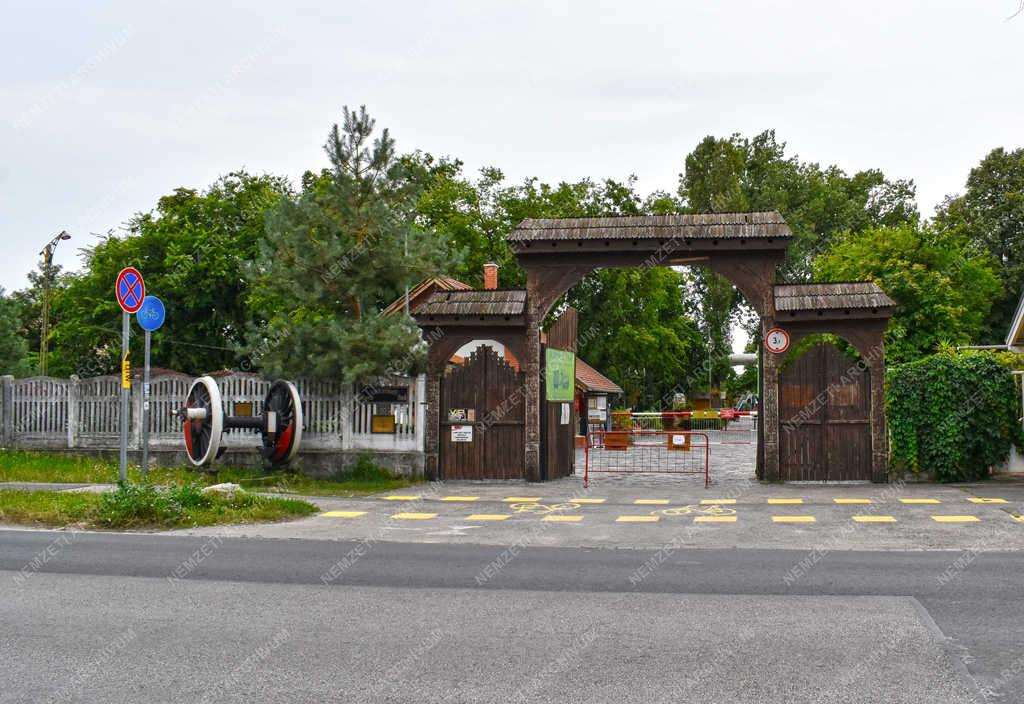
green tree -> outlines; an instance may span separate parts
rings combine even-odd
[[[621,385],[625,393],[625,403],[634,408],[660,410],[671,407],[673,392],[703,388],[706,378],[705,349],[701,335],[681,302],[686,291],[684,276],[669,267],[649,267],[645,268],[601,270],[586,278],[570,292],[569,300],[579,311],[578,331],[580,356]]]
[[[986,343],[1000,343],[1004,340],[1019,298],[1024,291],[1024,148],[1013,151],[998,148],[990,152],[968,175],[965,194],[947,199],[938,210],[935,220],[937,226],[967,239],[972,250],[976,252],[989,252],[996,258],[1003,286],[979,336],[978,341]]]
[[[31,368],[28,352],[28,342],[20,332],[21,322],[18,315],[18,307],[16,302],[5,294],[4,290],[0,287],[0,375],[7,375],[24,376],[30,373]]]
[[[417,222],[417,207],[423,188],[420,174],[396,154],[394,141],[386,128],[371,142],[375,123],[363,107],[357,112],[345,108],[342,126],[333,126],[325,147],[331,166],[328,173],[304,176],[302,193],[283,198],[268,216],[255,271],[257,283],[249,301],[265,313],[267,323],[252,330],[249,345],[260,365],[273,374],[347,380],[370,380],[383,374],[414,369],[418,360],[409,351],[418,349],[419,331],[413,320],[403,316],[383,317],[378,312],[400,294],[404,287],[452,267],[452,257],[448,241]]]
[[[110,233],[83,251],[85,265],[81,273],[64,277],[54,297],[55,325],[52,338],[50,366],[54,374],[90,376],[116,370],[120,351],[120,312],[114,296],[114,282],[119,271],[126,266],[138,267],[146,281],[147,293],[160,297],[168,311],[165,325],[153,335],[153,364],[194,374],[249,365],[236,350],[253,315],[246,302],[248,292],[247,271],[263,233],[265,212],[289,189],[285,179],[238,172],[227,175],[203,191],[182,187],[159,199],[154,211],[133,216],[123,233]],[[133,359],[141,359],[141,334],[133,322]]]
[[[886,353],[888,360],[894,363],[908,362],[935,351],[941,343],[966,344],[977,338],[994,298],[1000,291],[1000,283],[990,256],[971,252],[954,236],[925,227],[907,225],[897,228],[878,227],[839,237],[829,252],[818,257],[813,264],[816,277],[823,281],[871,280],[875,282],[898,304],[886,334]]]

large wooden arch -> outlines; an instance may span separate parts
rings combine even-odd
[[[508,344],[521,361],[525,377],[525,474],[529,480],[541,479],[541,324],[550,309],[567,290],[599,268],[691,265],[706,266],[734,284],[761,317],[762,335],[776,326],[788,330],[793,342],[814,333],[837,333],[851,342],[871,364],[871,391],[872,479],[885,481],[886,463],[882,385],[884,377],[884,350],[881,339],[894,305],[874,284],[817,284],[801,286],[775,286],[776,270],[784,258],[792,235],[779,212],[767,212],[598,218],[527,219],[507,239],[527,277],[525,292],[439,292],[413,313],[424,330],[439,331],[440,341],[431,343],[432,380],[454,349],[468,340],[486,336]],[[769,480],[779,479],[779,354],[762,354],[761,412],[759,416],[758,477]],[[437,404],[435,381],[428,381],[428,403]],[[430,471],[432,446],[436,463],[436,438],[433,445],[428,431],[427,466]],[[513,301],[505,299],[514,294],[523,294]],[[487,294],[477,302],[473,294]]]

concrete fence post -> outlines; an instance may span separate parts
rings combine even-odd
[[[355,395],[354,386],[350,384],[341,384],[339,389],[340,399],[340,403],[341,447],[343,451],[351,450],[354,446],[353,435],[353,427],[352,406]]]
[[[13,391],[14,377],[10,375],[5,375],[0,378],[0,443],[5,447],[13,446]]]
[[[72,449],[76,447],[79,419],[80,394],[79,377],[76,375],[72,375],[67,386],[67,448]]]

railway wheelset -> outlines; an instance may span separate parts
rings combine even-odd
[[[265,395],[260,414],[248,416],[228,416],[225,412],[221,394],[215,380],[208,375],[193,380],[188,392],[184,408],[174,412],[183,422],[184,443],[190,460],[195,466],[204,466],[223,455],[226,450],[223,435],[226,430],[237,429],[259,432],[261,438],[261,452],[267,464],[273,467],[288,464],[297,454],[301,442],[303,422],[302,407],[297,389],[293,383],[283,380],[274,381]]]

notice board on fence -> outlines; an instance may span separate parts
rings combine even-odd
[[[545,380],[546,401],[572,401],[574,397],[575,356],[573,352],[548,348],[545,352]]]

